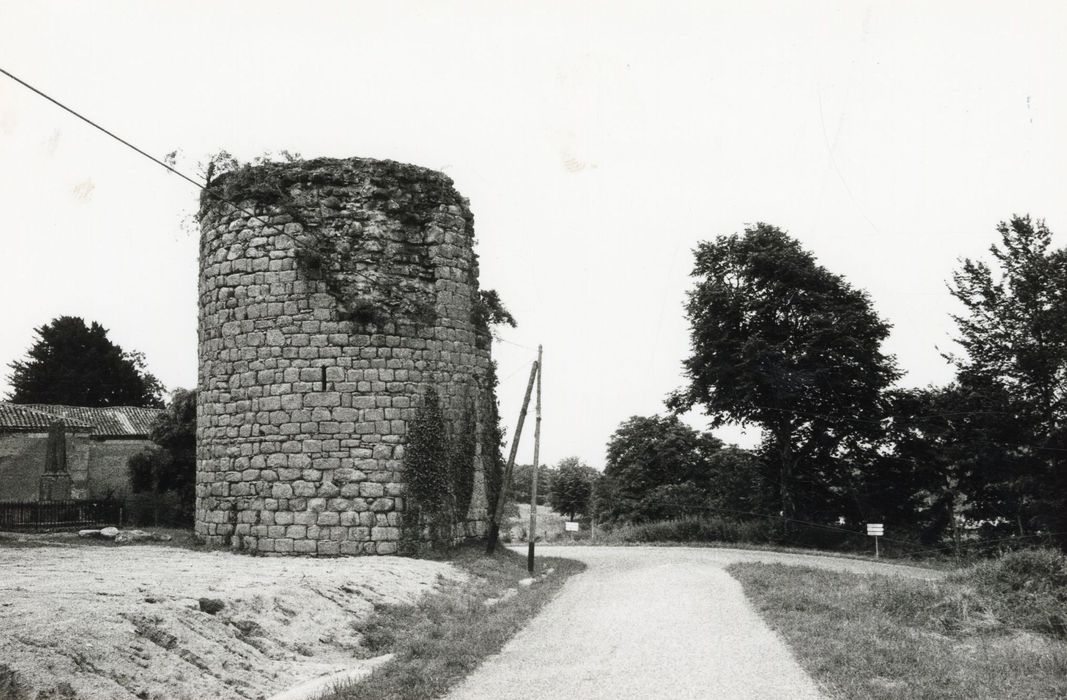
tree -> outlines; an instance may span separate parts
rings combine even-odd
[[[645,499],[658,487],[690,482],[700,489],[706,489],[708,482],[707,458],[722,447],[722,442],[709,435],[700,433],[684,424],[675,415],[665,417],[655,416],[646,417],[634,416],[621,424],[609,441],[604,476],[608,481],[600,492],[611,495],[611,502],[604,511],[597,511],[601,517],[618,520],[649,520],[659,516],[646,508]]]
[[[553,509],[557,512],[566,515],[571,521],[578,515],[588,514],[594,484],[599,474],[596,470],[583,463],[576,456],[561,460],[556,469],[556,473],[552,481],[550,498]]]
[[[953,429],[966,399],[954,385],[940,388],[896,389],[886,392],[884,399],[887,414],[880,435],[866,451],[851,454],[855,469],[851,480],[852,502],[846,510],[849,520],[856,524],[864,522],[888,522],[901,539],[909,532],[924,545],[932,546],[939,543],[945,530],[956,526],[965,505],[960,487],[968,468],[958,457],[956,440],[963,434]]]
[[[1014,434],[992,444],[979,445],[983,451],[999,451],[1001,464],[1012,466],[1010,474],[990,474],[1002,497],[1001,513],[1015,522],[1021,535],[1030,527],[1048,530],[1067,530],[1067,322],[1067,249],[1053,249],[1051,233],[1043,221],[1033,222],[1029,216],[1015,216],[997,226],[1000,241],[989,248],[995,265],[966,258],[955,274],[949,291],[964,306],[964,313],[953,316],[963,354],[945,356],[956,365],[959,388],[993,408],[986,414],[986,423],[1012,424]]]
[[[707,460],[707,471],[706,504],[727,514],[743,515],[747,513],[765,513],[771,500],[767,487],[763,464],[755,453],[735,446],[727,446],[711,454]]]
[[[173,394],[170,403],[155,421],[150,436],[156,445],[130,457],[127,465],[132,491],[136,494],[150,494],[154,496],[152,507],[154,524],[159,524],[160,497],[169,493],[177,503],[177,512],[168,519],[180,524],[191,524],[195,502],[196,458],[196,390],[177,389]]]
[[[702,405],[715,426],[731,423],[754,423],[764,428],[763,455],[775,468],[780,508],[786,522],[800,514],[810,518],[825,518],[832,512],[835,495],[820,486],[828,480],[841,479],[839,457],[843,450],[876,436],[881,416],[880,395],[898,376],[893,359],[879,349],[890,329],[873,311],[868,295],[816,263],[814,257],[780,229],[761,223],[738,234],[699,244],[693,274],[697,281],[685,304],[690,326],[692,353],[683,363],[690,384],[670,397],[667,404],[676,412]]]
[[[518,503],[529,503],[531,498],[532,472],[533,468],[531,464],[515,465],[512,471],[512,484],[509,491],[510,499]],[[538,494],[537,501],[538,505],[547,505],[550,500],[551,486],[555,476],[555,470],[548,465],[541,464],[538,469]]]
[[[163,385],[147,371],[142,353],[125,351],[107,338],[107,330],[94,321],[88,327],[80,317],[61,316],[35,330],[37,339],[24,360],[10,363],[12,370],[9,380],[13,388],[8,398],[15,403],[34,403],[97,407],[127,405],[131,406],[162,407]]]

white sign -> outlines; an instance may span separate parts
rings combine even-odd
[[[867,534],[870,536],[884,536],[884,524],[880,523],[868,523],[866,527],[867,527]]]
[[[579,532],[579,523],[571,521],[565,521],[565,531],[570,532]]]

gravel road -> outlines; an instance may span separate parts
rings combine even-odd
[[[727,549],[668,547],[549,547],[539,548],[539,554],[577,559],[587,564],[588,570],[572,578],[554,600],[496,656],[488,660],[448,697],[452,700],[576,698],[773,699],[805,700],[823,697],[814,683],[798,665],[781,639],[764,624],[745,598],[740,584],[723,570],[733,562],[752,561],[809,566],[858,573],[876,573],[935,579],[939,572],[843,558]]]

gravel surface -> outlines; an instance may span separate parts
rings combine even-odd
[[[497,655],[485,663],[448,697],[452,700],[573,698],[592,699],[648,698],[810,699],[822,697],[816,685],[800,668],[781,639],[766,626],[746,600],[740,584],[723,570],[730,563],[750,561],[810,566],[840,571],[937,578],[941,572],[851,559],[758,551],[679,547],[552,547],[540,548],[541,553],[581,560],[589,569],[571,579],[557,597]]]
[[[466,580],[466,574],[445,563],[394,557],[360,557],[327,559],[254,557],[223,552],[201,552],[153,546],[0,547],[0,697],[63,698],[178,700],[264,698],[323,674],[357,670],[368,662],[355,660],[362,639],[352,626],[380,604],[410,603],[436,588],[442,580]]]

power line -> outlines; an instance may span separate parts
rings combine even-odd
[[[97,123],[6,70],[0,67],[0,72],[40,96],[119,142],[146,158],[184,179],[202,190],[206,190],[206,186],[198,182],[164,162],[156,158]]]
[[[505,339],[500,337],[493,338],[497,341],[517,347],[529,350],[535,353],[537,352],[537,348],[521,344],[511,341]]]
[[[285,232],[282,227],[273,226],[261,216],[218,193],[209,188],[210,182],[202,184],[163,161],[155,157],[63,103],[6,70],[0,67],[0,72],[36,94],[52,103],[156,164],[177,175],[211,197],[230,206],[254,219],[261,221],[267,228],[273,230],[276,234],[289,239],[297,250],[305,250],[308,248],[293,236]],[[375,283],[374,279],[356,270],[348,270],[347,272],[362,279],[371,284]]]

